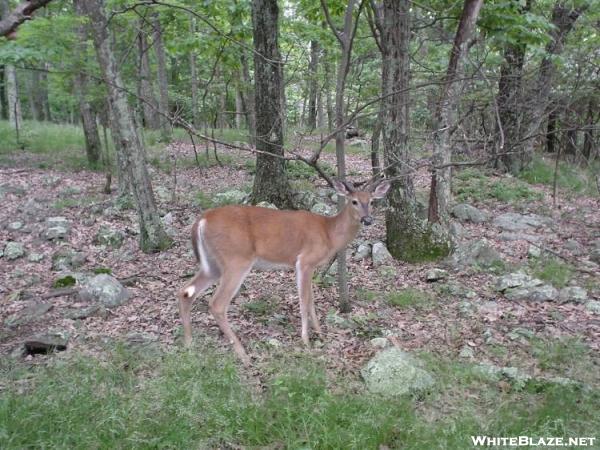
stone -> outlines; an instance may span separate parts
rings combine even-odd
[[[154,188],[154,192],[157,198],[160,202],[168,202],[172,199],[172,195],[171,191],[167,188],[163,186],[157,186]]]
[[[129,345],[134,346],[145,346],[151,344],[158,343],[159,339],[157,335],[152,333],[132,331],[125,335],[125,340]]]
[[[116,249],[121,247],[125,238],[124,233],[119,230],[115,230],[103,224],[98,230],[93,241],[97,244],[102,245]]]
[[[459,353],[459,357],[465,359],[473,359],[475,356],[475,352],[470,346],[466,345],[465,346],[464,345]]]
[[[30,302],[25,308],[18,312],[8,317],[5,321],[5,325],[9,327],[15,327],[29,323],[39,319],[50,310],[54,307],[50,303],[36,302]]]
[[[428,282],[432,282],[442,280],[448,277],[448,272],[445,270],[437,268],[431,268],[433,269],[428,270],[426,274],[426,279]]]
[[[28,261],[31,262],[36,263],[41,261],[44,259],[44,255],[39,253],[37,253],[33,252],[35,253],[30,253],[28,257]]]
[[[530,232],[540,228],[550,226],[552,223],[552,219],[542,216],[533,214],[505,213],[495,218],[492,222],[494,226],[506,231],[519,232]]]
[[[99,274],[85,281],[82,288],[79,292],[79,297],[82,301],[98,303],[108,308],[119,306],[125,303],[130,297],[129,291],[115,278],[107,274]]]
[[[269,202],[265,201],[258,202],[256,206],[265,208],[277,210],[278,209],[277,206]]]
[[[451,214],[455,217],[462,222],[483,223],[488,220],[488,215],[484,212],[466,203],[462,203],[454,206],[451,210]]]
[[[57,332],[55,333],[51,333],[41,334],[28,338],[24,342],[24,353],[29,355],[40,354],[47,354],[56,351],[64,351],[67,349],[68,341],[67,332]]]
[[[512,300],[548,301],[555,301],[558,297],[558,290],[550,285],[541,285],[541,286],[522,288],[516,288],[507,290],[504,294],[507,299]]]
[[[7,183],[0,185],[0,199],[4,198],[7,194],[9,194],[17,196],[22,196],[26,194],[26,189],[20,186],[12,185],[11,185]]]
[[[570,252],[575,256],[579,256],[584,254],[584,249],[583,245],[576,240],[574,239],[569,239],[564,242],[563,247]]]
[[[419,393],[428,389],[434,385],[434,380],[432,376],[421,367],[421,363],[413,356],[395,347],[391,347],[376,354],[361,370],[361,375],[365,383],[368,390],[373,393],[382,394],[386,396],[394,396],[403,395],[411,393]]]
[[[175,236],[177,232],[174,225],[174,217],[172,212],[168,212],[168,213],[164,215],[161,219],[162,222],[164,226],[165,232],[171,237],[175,237]]]
[[[25,250],[23,244],[18,242],[11,242],[13,241],[7,243],[3,251],[3,256],[8,260],[14,260],[19,258],[25,255]]]
[[[360,243],[353,257],[354,260],[362,260],[370,256],[371,254],[371,245],[370,245],[366,243]]]
[[[463,300],[465,301],[462,301],[458,304],[459,314],[462,317],[467,318],[471,318],[475,317],[475,312],[476,314],[477,309],[476,305],[472,302]]]
[[[521,338],[530,339],[534,338],[535,337],[535,333],[531,330],[526,328],[518,327],[517,327],[507,334],[507,337],[512,340],[520,340]]]
[[[7,226],[8,230],[13,231],[17,231],[21,229],[24,225],[23,222],[19,221],[13,221],[15,222],[10,222]]]
[[[87,258],[86,254],[82,252],[78,252],[68,247],[62,247],[56,250],[52,256],[52,270],[57,271],[66,271],[78,268],[85,264]]]
[[[530,276],[523,272],[516,272],[502,276],[497,279],[495,287],[496,291],[503,292],[511,288],[528,286],[527,287],[543,284],[541,280],[534,279]]]
[[[521,371],[515,367],[500,367],[492,364],[482,363],[472,368],[476,373],[491,381],[499,381],[503,379],[508,381],[517,388],[523,388],[527,382],[531,380],[531,376]]]
[[[503,264],[502,258],[499,252],[494,249],[486,240],[477,240],[475,241],[470,241],[458,246],[450,257],[446,259],[446,263],[452,267],[463,267],[476,265],[484,268],[488,268],[498,264]]]
[[[267,340],[267,344],[271,347],[276,348],[280,348],[284,345],[278,339],[274,338],[270,338]]]
[[[479,312],[485,315],[497,315],[501,314],[501,307],[497,302],[491,301],[484,301],[486,302],[481,302],[478,306],[478,308]]]
[[[333,215],[334,211],[335,211],[333,207],[327,205],[321,202],[317,202],[311,207],[310,211],[316,214],[328,216]]]
[[[383,349],[389,346],[390,342],[389,341],[386,337],[378,337],[370,340],[370,344],[375,348]]]
[[[528,247],[528,257],[531,258],[537,258],[541,257],[542,252],[539,246],[533,245],[530,244]]]
[[[249,195],[245,192],[238,190],[234,189],[224,192],[215,194],[214,197],[215,202],[219,205],[238,204],[243,204],[246,200]]]
[[[75,320],[79,320],[95,316],[102,315],[107,311],[99,305],[90,305],[92,306],[81,308],[74,308],[67,312],[66,315],[67,318]]]
[[[62,240],[66,239],[70,231],[70,224],[68,220],[64,217],[59,216],[57,217],[51,217],[46,220],[45,228],[42,233],[42,237],[47,240]]]
[[[559,293],[559,301],[562,303],[566,302],[585,303],[588,299],[588,295],[587,291],[583,288],[578,286],[570,286],[561,289]]]
[[[464,227],[460,222],[455,221],[451,221],[450,225],[449,226],[449,233],[452,238],[456,240],[460,239],[466,236],[467,232]]]
[[[600,265],[600,248],[594,248],[590,253],[589,259],[595,263]]]
[[[600,301],[592,300],[590,300],[585,304],[586,310],[592,313],[596,314],[600,314]]]
[[[394,260],[384,243],[380,242],[374,242],[372,250],[372,254],[373,266],[376,267],[381,266]]]

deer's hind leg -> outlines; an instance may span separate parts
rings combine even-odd
[[[193,301],[212,284],[217,281],[218,278],[202,269],[181,289],[179,291],[177,295],[178,299],[180,315],[182,321],[184,333],[184,345],[189,346],[192,340],[191,315],[191,309]]]

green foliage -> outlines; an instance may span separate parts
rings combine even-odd
[[[453,181],[453,190],[457,200],[461,202],[482,202],[497,201],[508,203],[527,201],[534,201],[542,198],[542,194],[537,192],[529,187],[528,184],[512,177],[492,178],[487,175],[483,172],[475,169],[465,169],[456,174]]]
[[[559,288],[566,286],[573,275],[573,268],[568,264],[555,258],[542,258],[532,262],[535,277],[548,282]]]
[[[262,317],[268,316],[275,312],[277,305],[271,297],[264,297],[245,303],[242,305],[242,309],[252,315]]]
[[[557,177],[557,186],[568,191],[576,193],[583,193],[587,190],[592,194],[595,190],[593,187],[593,179],[590,173],[584,169],[572,165],[565,162],[560,162]],[[535,157],[527,168],[520,173],[519,177],[528,183],[535,184],[553,185],[555,173],[555,165],[554,161],[548,161],[540,157]]]
[[[432,306],[433,300],[432,296],[428,293],[419,289],[413,288],[405,288],[398,291],[392,292],[387,295],[387,303],[400,309],[410,308],[421,309],[426,309]]]
[[[112,270],[109,268],[101,267],[97,267],[99,268],[94,268],[93,273],[96,274],[112,274]]]
[[[55,288],[62,288],[74,286],[77,282],[76,278],[74,276],[70,275],[66,275],[59,278],[54,281],[52,286]]]

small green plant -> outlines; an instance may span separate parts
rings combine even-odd
[[[198,191],[195,196],[194,200],[196,204],[197,204],[203,209],[209,209],[215,206],[215,205],[211,196],[207,195],[206,193],[202,191]]]
[[[454,178],[453,188],[458,201],[465,202],[484,202],[492,200],[509,203],[513,202],[538,200],[542,198],[542,194],[535,191],[522,181],[517,179],[506,177],[498,179],[490,177],[483,172],[475,169],[465,169],[457,174]]]
[[[556,179],[558,187],[568,190],[575,193],[582,193],[590,183],[587,171],[567,163],[568,162],[559,162],[558,171]],[[541,157],[535,157],[528,166],[519,174],[519,178],[531,184],[536,184],[553,185],[555,176],[555,161],[547,160]]]
[[[398,291],[389,293],[387,296],[387,302],[391,305],[401,309],[408,308],[414,308],[419,309],[431,307],[433,299],[429,293],[415,288],[406,288]]]
[[[101,267],[97,267],[99,268],[94,268],[93,273],[96,274],[112,274],[112,270],[109,268]]]
[[[540,367],[544,370],[551,370],[556,372],[560,372],[571,367],[587,357],[589,353],[589,347],[579,339],[571,337],[572,338],[544,339],[537,339],[533,341],[532,352],[533,356],[537,358]]]
[[[555,258],[544,258],[532,261],[535,277],[548,282],[559,288],[566,286],[573,274],[573,268],[568,264]]]
[[[276,310],[276,305],[272,298],[268,297],[264,297],[248,302],[247,302],[242,305],[242,309],[252,315],[264,317],[265,316],[270,315]]]
[[[76,278],[74,276],[70,275],[60,277],[53,282],[53,287],[56,288],[64,288],[74,286],[77,282]]]
[[[370,303],[374,301],[378,298],[379,298],[380,294],[379,292],[366,289],[362,288],[357,288],[356,291],[356,296],[359,301]]]
[[[54,208],[59,210],[64,209],[71,208],[75,207],[79,205],[79,201],[77,199],[73,198],[61,198],[56,201],[53,205]]]

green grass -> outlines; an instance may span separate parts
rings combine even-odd
[[[432,305],[433,299],[429,293],[415,288],[407,288],[392,292],[387,295],[387,302],[391,305],[400,309],[409,308],[414,308],[419,309],[426,308]]]
[[[594,186],[590,171],[573,165],[566,162],[559,162],[559,170],[557,176],[557,186],[574,193],[584,193],[597,192]],[[554,181],[555,167],[555,161],[544,159],[538,156],[533,159],[529,165],[518,177],[531,184],[536,184],[553,185]]]
[[[569,373],[573,371],[578,371],[586,360],[592,362],[589,358],[590,350],[579,338],[558,338],[549,340],[538,339],[534,340],[532,348],[532,354],[538,361],[538,366],[544,370],[551,370],[561,373]],[[590,367],[592,378],[595,371],[592,363]]]
[[[509,436],[594,436],[600,428],[600,395],[598,390],[551,385],[542,388],[505,391],[473,374],[469,365],[442,360],[431,355],[424,362],[437,382],[429,394],[420,398],[376,396],[365,393],[357,381],[327,376],[322,363],[303,355],[282,356],[283,360],[260,369],[264,388],[258,391],[249,386],[228,355],[220,355],[205,347],[193,351],[144,354],[118,348],[100,357],[76,356],[55,359],[47,366],[28,367],[3,359],[0,365],[0,447],[4,449],[40,448],[238,448],[378,449],[382,447],[413,449],[471,449],[470,435]]]
[[[534,272],[534,276],[542,280],[546,281],[559,288],[565,287],[573,275],[573,268],[568,264],[556,258],[543,258],[538,260],[533,261],[532,264]]]
[[[480,202],[497,201],[508,203],[537,200],[541,199],[543,195],[530,188],[528,184],[518,179],[508,177],[500,178],[492,178],[482,171],[475,169],[468,168],[460,171],[455,176],[453,182],[453,188],[456,198],[460,202]]]

